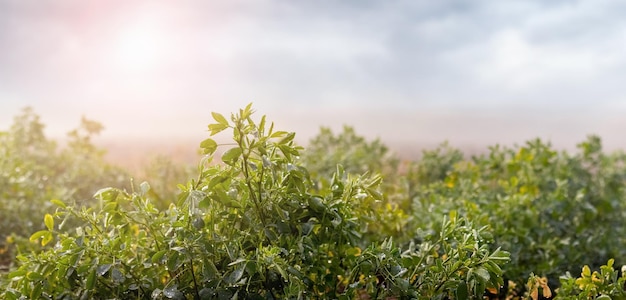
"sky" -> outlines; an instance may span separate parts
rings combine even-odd
[[[488,1],[364,0],[331,1],[243,0],[216,1],[24,0],[0,0],[0,130],[7,128],[23,106],[31,106],[41,116],[50,136],[60,136],[77,126],[82,116],[104,123],[103,139],[191,139],[197,142],[206,137],[212,110],[227,115],[251,102],[259,114],[265,114],[283,130],[296,131],[300,141],[308,141],[323,125],[339,130],[343,124],[354,126],[358,133],[403,147],[435,144],[446,140],[461,147],[481,147],[497,143],[514,144],[539,136],[559,147],[571,148],[590,134],[600,134],[608,148],[626,147],[621,130],[626,127],[626,23],[626,2],[617,0]]]

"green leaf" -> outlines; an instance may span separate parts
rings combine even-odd
[[[44,246],[49,243],[49,242],[53,240],[53,236],[52,232],[48,231],[47,230],[45,235],[44,233],[41,243],[41,245]]]
[[[358,247],[352,247],[346,250],[346,254],[349,256],[360,256],[362,252],[362,250]]]
[[[112,266],[112,264],[103,264],[105,265],[101,265],[96,268],[96,271],[99,276],[103,276],[109,271]]]
[[[7,278],[12,279],[17,277],[21,277],[27,274],[27,271],[23,269],[19,269],[10,273],[9,273]]]
[[[298,156],[299,154],[298,150],[293,147],[287,145],[279,144],[278,147],[285,156],[286,157],[289,159],[291,158],[291,154],[292,155]]]
[[[242,262],[246,262],[248,260],[244,258],[238,258],[238,259],[228,264],[227,266],[231,266],[242,263]]]
[[[210,207],[211,203],[211,198],[207,197],[203,198],[198,204],[198,207],[202,209],[206,209]]]
[[[228,126],[228,122],[226,118],[222,115],[216,112],[212,112],[212,115],[215,120],[220,124],[227,126]]]
[[[223,124],[211,124],[208,126],[210,133],[211,137],[212,136],[228,128],[228,126]]]
[[[452,210],[449,212],[449,216],[450,220],[456,220],[458,215],[457,211],[456,210]]]
[[[204,154],[212,154],[216,151],[217,147],[217,143],[212,139],[208,138],[201,142],[200,147],[204,150]]]
[[[109,187],[98,190],[94,195],[94,198],[104,200],[115,200],[118,194],[118,190],[114,188],[110,187]]]
[[[485,268],[490,272],[496,275],[501,275],[502,273],[500,266],[499,266],[493,261],[487,261],[484,265]]]
[[[230,179],[229,177],[222,175],[218,175],[214,177],[209,181],[208,186],[209,189],[212,189],[218,185]]]
[[[271,241],[277,240],[278,239],[278,235],[269,227],[265,228],[264,227],[264,232],[266,237]]]
[[[265,115],[261,117],[261,120],[258,127],[259,131],[262,133],[264,132],[266,121],[266,117]]]
[[[111,276],[112,278],[115,283],[119,284],[123,283],[126,279],[126,278],[121,271],[117,268],[113,268],[111,272]]]
[[[219,272],[213,262],[205,259],[204,269],[203,270],[203,274],[206,278],[207,279],[211,279],[215,278],[218,274]]]
[[[20,299],[16,293],[12,290],[9,289],[5,291],[6,300],[16,300]]]
[[[96,268],[92,269],[88,275],[86,282],[86,287],[88,290],[92,290],[94,288],[96,280]]]
[[[468,299],[468,290],[467,286],[465,282],[460,282],[456,290],[456,299],[459,300],[463,300]]]
[[[26,274],[26,278],[30,280],[40,280],[44,279],[44,275],[43,277],[40,273],[32,271],[33,272],[29,272]]]
[[[53,230],[54,226],[54,220],[51,214],[45,214],[44,219],[44,223],[48,230],[51,231]]]
[[[145,181],[143,181],[140,185],[141,194],[144,195],[145,195],[149,192],[151,188],[149,183]]]
[[[489,281],[490,277],[490,275],[488,271],[484,268],[483,267],[479,267],[475,269],[474,268],[473,272],[478,275],[482,282],[486,282]]]
[[[51,200],[50,201],[50,202],[58,206],[63,208],[67,208],[66,204],[62,201],[58,199],[53,199]]]
[[[236,163],[237,159],[241,156],[242,152],[241,148],[235,147],[237,148],[232,148],[226,151],[222,156],[222,161],[227,164],[232,166]]]
[[[36,241],[40,238],[49,233],[49,231],[43,230],[39,231],[38,231],[31,235],[29,239],[31,242],[35,242]]]
[[[200,230],[205,227],[206,224],[205,224],[204,220],[200,217],[196,217],[192,222],[193,227],[197,229],[198,230]]]
[[[188,206],[189,205],[196,206],[203,200],[207,197],[206,193],[203,192],[198,190],[191,190],[188,194],[185,200]]]
[[[107,202],[102,209],[103,213],[104,212],[112,213],[116,211],[118,207],[118,203],[116,202]]]
[[[163,250],[156,252],[151,258],[151,262],[154,263],[161,263],[162,261],[163,256],[167,253],[168,250]]]
[[[273,138],[282,137],[288,134],[288,132],[284,131],[277,131],[273,133],[270,136],[270,138]]]
[[[228,202],[223,205],[225,205],[229,207],[238,208],[243,208],[243,207],[240,202],[233,200],[228,200]]]
[[[582,270],[582,276],[585,277],[591,277],[591,271],[588,265],[585,265]]]
[[[34,287],[31,292],[30,295],[30,299],[40,299],[43,289],[43,284],[41,283],[35,283]]]
[[[241,118],[245,120],[246,119],[250,116],[253,112],[251,108],[252,107],[252,103],[249,103],[245,108],[245,109],[241,111]]]
[[[294,132],[290,132],[283,138],[278,142],[278,144],[283,145],[288,143],[294,139],[295,138],[295,134]]]
[[[224,188],[216,188],[211,195],[211,198],[216,201],[224,205],[228,206],[231,200],[228,195],[223,189]]]
[[[326,207],[322,201],[322,199],[318,197],[314,196],[308,199],[308,203],[310,208],[314,211],[320,213],[324,212],[326,209]]]
[[[169,299],[175,299],[179,297],[182,299],[182,293],[178,290],[178,286],[175,284],[171,285],[171,286],[164,288],[163,293],[164,297],[165,296]]]
[[[179,252],[172,252],[167,261],[167,266],[170,270],[174,271],[179,269],[178,268],[182,265],[182,261],[181,261]]]
[[[498,248],[494,253],[489,256],[489,259],[493,260],[504,261],[508,261],[510,260],[510,256],[509,252],[501,250]]]
[[[292,266],[288,266],[287,269],[288,272],[292,274],[298,276],[296,277],[301,277],[305,275],[301,273],[303,272],[298,271],[298,269],[297,269]]]
[[[234,270],[234,271],[224,278],[224,281],[227,283],[232,285],[237,283],[243,276],[243,275],[245,268],[245,264],[241,264],[239,267]]]

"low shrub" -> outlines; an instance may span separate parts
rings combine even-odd
[[[294,134],[275,130],[263,117],[255,123],[250,105],[227,119],[219,113],[212,114],[217,123],[209,125],[211,136],[227,129],[232,131],[234,146],[222,153],[221,164],[211,163],[219,145],[211,138],[200,143],[207,156],[199,165],[197,178],[179,186],[181,192],[177,201],[164,210],[158,209],[150,199],[151,186],[144,182],[135,193],[106,187],[95,194],[99,204],[94,207],[75,207],[56,200],[57,211],[44,216],[45,229],[33,234],[30,239],[54,246],[43,252],[19,255],[19,268],[7,275],[7,283],[1,294],[4,299],[36,298],[59,299],[115,298],[132,299],[246,299],[315,298],[360,299],[406,298],[427,299],[479,299],[487,290],[496,291],[502,284],[502,268],[509,259],[507,252],[489,247],[492,237],[488,227],[476,225],[452,212],[429,231],[406,232],[415,238],[408,246],[397,245],[385,235],[367,229],[377,218],[363,217],[368,201],[384,201],[376,190],[380,180],[375,176],[345,176],[335,172],[330,186],[314,187],[306,169],[295,160],[303,149],[293,143]],[[71,230],[64,227],[73,218],[84,224]]]

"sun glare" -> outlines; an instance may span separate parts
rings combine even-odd
[[[158,23],[151,18],[144,17],[136,20],[127,26],[121,28],[114,45],[114,57],[115,63],[121,72],[135,72],[150,71],[157,67],[162,61],[167,45],[165,36]]]

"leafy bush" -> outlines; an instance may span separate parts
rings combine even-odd
[[[558,286],[558,279],[561,274],[579,269],[586,263],[595,269],[611,258],[620,259],[626,255],[626,243],[617,237],[626,233],[626,204],[624,190],[624,183],[626,179],[625,156],[620,153],[609,155],[603,153],[599,137],[592,137],[579,145],[579,152],[573,155],[553,150],[550,145],[538,140],[529,141],[526,145],[512,149],[493,147],[488,155],[476,157],[469,161],[459,161],[448,171],[443,179],[415,189],[413,214],[422,227],[432,224],[434,215],[453,210],[481,225],[490,225],[493,229],[495,244],[511,252],[511,263],[504,268],[506,278],[514,281],[520,288],[531,272],[547,278],[553,288]],[[443,161],[445,167],[450,165]]]
[[[146,183],[140,185],[139,191],[130,193],[112,187],[96,192],[97,208],[75,207],[56,200],[57,211],[44,217],[45,229],[32,234],[31,239],[56,245],[45,252],[20,255],[20,267],[9,274],[2,295],[3,299],[17,299],[21,297],[53,299],[122,298],[182,299],[245,299],[310,298],[368,299],[373,298],[461,299],[480,298],[487,289],[496,289],[502,285],[502,267],[509,260],[507,251],[490,249],[491,234],[486,226],[478,227],[453,213],[429,231],[408,232],[416,241],[404,249],[382,234],[367,230],[377,218],[363,217],[368,201],[383,201],[375,188],[380,181],[376,176],[345,176],[335,172],[330,186],[314,187],[307,170],[295,160],[303,150],[292,142],[295,134],[272,129],[263,116],[258,123],[253,121],[250,104],[227,120],[223,115],[212,113],[217,123],[209,125],[211,136],[230,128],[236,146],[225,151],[221,157],[222,164],[213,164],[214,154],[219,145],[212,139],[205,139],[200,145],[208,156],[200,163],[197,178],[178,186],[181,190],[178,201],[165,210],[159,210],[149,198],[151,187]],[[71,231],[64,228],[66,220],[77,219],[86,224]]]
[[[359,181],[368,181],[365,185],[370,187],[381,186],[378,190],[369,188],[369,192],[377,195],[373,198],[364,198],[362,193],[354,196],[361,198],[362,204],[355,207],[358,215],[370,221],[364,225],[369,232],[392,237],[401,244],[406,244],[412,237],[405,234],[406,225],[410,220],[410,216],[406,214],[406,209],[409,205],[406,197],[402,195],[403,184],[399,181],[401,177],[397,176],[399,171],[399,159],[379,140],[368,141],[365,137],[358,135],[352,126],[344,126],[343,131],[335,135],[330,128],[322,127],[320,133],[309,141],[309,146],[301,152],[300,161],[310,175],[315,191],[319,193],[326,193],[333,189],[344,190],[343,182],[354,180]]]
[[[0,250],[0,268],[9,265],[17,244],[24,250],[34,248],[31,244],[22,240],[33,232],[45,228],[40,216],[52,209],[49,199],[61,199],[73,203],[85,203],[90,201],[94,192],[102,186],[111,185],[122,186],[127,177],[123,171],[104,162],[103,157],[104,152],[93,145],[91,138],[102,130],[102,124],[82,118],[80,127],[68,133],[68,145],[59,150],[56,143],[45,136],[43,124],[31,108],[26,108],[15,119],[8,131],[0,132]]]
[[[49,199],[57,192],[52,189],[58,188],[49,183],[55,179],[50,177],[52,169],[57,169],[56,161],[49,159],[56,156],[56,144],[46,139],[43,132],[44,126],[36,115],[29,109],[25,109],[23,113],[15,118],[14,123],[8,131],[0,133],[0,208],[0,243],[4,243],[12,233],[27,236],[40,226],[40,219],[45,210],[42,209],[42,203],[47,201],[42,199]],[[8,263],[10,257],[3,257],[0,261]]]
[[[181,191],[177,188],[175,184],[184,183],[195,177],[196,169],[193,165],[188,165],[175,163],[171,158],[162,155],[158,155],[154,157],[140,170],[135,182],[141,182],[145,181],[150,183],[151,188],[148,195],[146,195],[155,206],[161,210],[167,209],[171,203],[176,202]]]
[[[362,136],[358,135],[352,126],[344,126],[342,132],[335,135],[330,128],[322,127],[320,133],[311,139],[306,150],[302,152],[301,160],[303,164],[308,170],[311,175],[317,180],[330,179],[336,170],[337,165],[341,165],[344,170],[349,174],[361,174],[366,173],[382,174],[383,176],[394,175],[397,171],[399,161],[380,140],[368,141]]]
[[[578,300],[589,299],[626,299],[626,293],[625,287],[626,283],[626,265],[621,268],[621,277],[618,272],[613,266],[615,260],[611,259],[606,264],[600,267],[600,272],[596,271],[592,273],[590,268],[586,264],[582,269],[581,276],[577,278],[573,278],[569,272],[560,278],[561,286],[558,291],[558,296],[554,299],[574,299]]]
[[[410,182],[416,185],[416,188],[420,186],[426,186],[432,183],[443,181],[454,168],[456,164],[464,160],[463,152],[451,146],[446,142],[444,142],[435,149],[423,151],[421,160],[414,162],[409,170],[408,177],[412,179]]]
[[[211,138],[200,143],[205,155],[195,174],[163,158],[154,161],[142,178],[151,182],[125,188],[126,172],[103,162],[103,153],[90,140],[102,130],[101,124],[83,119],[79,128],[69,133],[67,146],[61,148],[45,137],[39,117],[27,108],[7,132],[0,132],[0,239],[0,256],[0,266],[9,265],[16,243],[21,247],[14,270],[0,277],[0,297],[4,299],[35,298],[73,299],[88,298],[218,299],[229,298],[452,299],[481,298],[486,290],[493,298],[500,287],[499,297],[575,299],[624,299],[624,277],[612,266],[626,255],[626,244],[619,237],[626,233],[625,208],[626,153],[604,154],[599,137],[591,136],[573,154],[556,151],[548,144],[536,139],[512,148],[494,146],[488,154],[465,159],[460,151],[446,144],[425,153],[420,161],[410,163],[407,172],[398,168],[398,161],[379,140],[367,141],[348,126],[338,136],[325,128],[306,150],[293,143],[294,134],[275,130],[263,118],[255,123],[250,105],[228,119],[214,112],[215,124],[208,125],[211,136],[229,129],[235,143],[219,145]],[[215,156],[219,147],[230,147],[220,156]],[[569,275],[582,268],[580,278]]]

